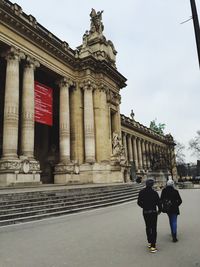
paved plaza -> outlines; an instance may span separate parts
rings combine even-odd
[[[145,230],[141,209],[137,206],[136,201],[120,205],[81,213],[58,218],[49,219],[37,222],[5,227],[0,228],[0,267],[103,267],[165,267],[200,267],[200,214],[199,210],[200,196],[200,189],[179,190],[183,200],[181,208],[181,214],[178,218],[178,231],[179,243],[173,243],[171,241],[168,220],[165,214],[159,215],[158,228],[158,252],[154,254],[149,253],[146,244]]]

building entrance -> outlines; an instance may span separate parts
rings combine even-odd
[[[41,177],[41,183],[54,183],[54,167],[59,161],[59,91],[56,86],[55,80],[50,76],[46,73],[40,70],[36,75],[36,81],[48,87],[52,88],[53,101],[52,106],[52,125],[49,125],[35,121],[35,147],[34,152],[36,160],[40,161]],[[37,103],[34,104],[37,105]]]

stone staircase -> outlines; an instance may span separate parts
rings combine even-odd
[[[12,193],[0,193],[0,226],[2,226],[30,221],[38,220],[46,218],[64,215],[90,209],[98,208],[134,200],[137,198],[139,190],[143,187],[142,185],[128,184],[119,184],[121,185],[116,185],[75,188],[71,189],[66,188],[62,189],[58,189],[34,191],[30,191],[17,193],[12,189]]]

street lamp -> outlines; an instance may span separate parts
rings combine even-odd
[[[198,17],[196,6],[195,0],[190,0],[191,7],[192,13],[192,15],[194,27],[196,42],[198,56],[199,64],[199,68],[200,66],[200,31]]]

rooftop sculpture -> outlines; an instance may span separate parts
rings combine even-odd
[[[92,54],[96,58],[99,60],[105,60],[110,63],[113,67],[116,67],[115,64],[116,59],[115,59],[117,52],[112,42],[112,41],[106,39],[106,38],[103,34],[104,26],[102,21],[102,17],[103,11],[96,11],[93,7],[90,13],[90,30],[86,30],[83,36],[82,43],[82,45],[78,47],[79,55],[81,58],[86,57]]]
[[[91,18],[90,33],[98,32],[96,33],[102,34],[103,30],[104,30],[104,26],[102,22],[102,15],[103,11],[100,11],[96,12],[95,9],[92,8],[90,15]]]

